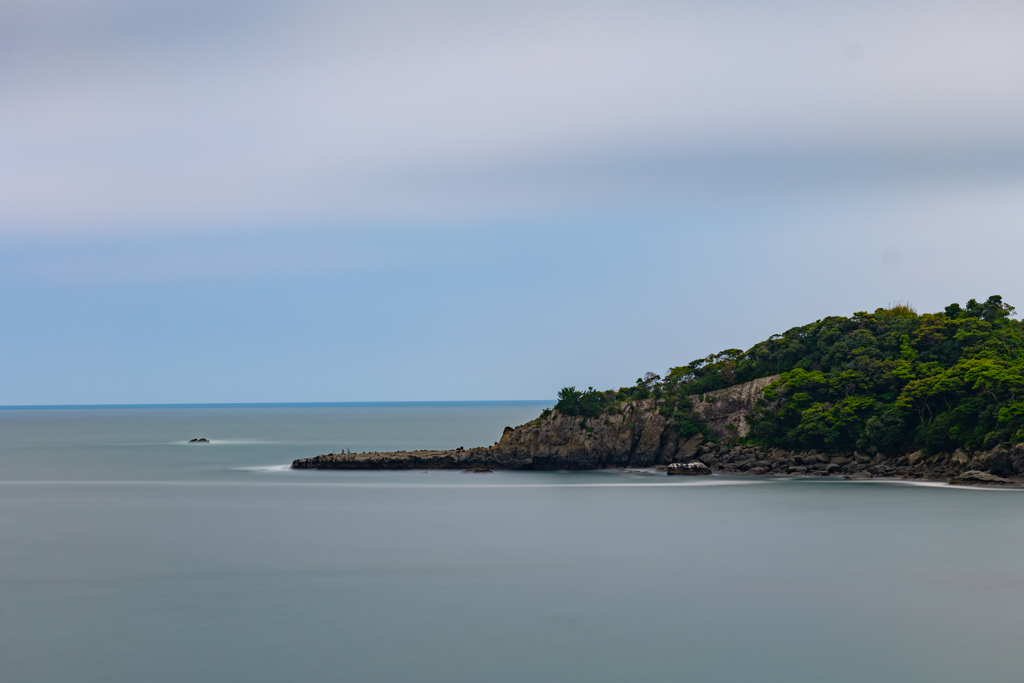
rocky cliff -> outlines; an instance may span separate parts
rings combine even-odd
[[[617,405],[593,418],[564,415],[555,410],[516,428],[506,427],[500,440],[492,447],[433,451],[406,451],[379,453],[329,454],[293,461],[293,469],[465,469],[478,468],[543,470],[662,467],[673,463],[699,461],[715,472],[784,475],[950,479],[960,483],[1015,483],[1006,479],[1024,479],[1024,444],[978,452],[929,453],[922,451],[894,457],[881,454],[797,452],[735,444],[750,431],[745,417],[777,375],[693,397],[693,414],[708,425],[710,438],[707,442],[701,434],[681,438],[660,412],[655,398]]]
[[[764,388],[780,379],[780,375],[773,375],[723,389],[694,396],[692,402],[694,415],[701,421],[707,423],[711,435],[728,442],[748,436],[750,428],[746,418],[750,411],[762,397]]]
[[[546,470],[657,466],[692,458],[703,440],[700,435],[684,439],[678,437],[658,411],[656,401],[649,399],[627,404],[592,418],[563,415],[556,410],[517,428],[506,427],[500,441],[491,447],[434,451],[407,451],[385,453],[333,454],[295,461],[293,468],[358,469],[447,468],[490,467],[505,469],[533,469]]]
[[[617,405],[595,417],[587,418],[546,411],[540,418],[516,428],[507,427],[499,442],[490,447],[439,451],[406,451],[382,453],[330,454],[294,461],[293,468],[342,469],[386,469],[491,467],[505,469],[538,469],[543,470],[653,467],[692,460],[704,440],[701,434],[681,438],[660,412],[658,402],[654,398]],[[694,412],[708,424],[713,436],[727,441],[737,436],[745,436],[749,430],[744,417],[761,397],[763,388],[778,377],[770,377],[694,397]]]

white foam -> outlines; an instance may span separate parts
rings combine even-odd
[[[270,444],[275,443],[258,439],[213,439],[207,438],[206,442],[180,441],[175,441],[170,443],[175,444],[181,444],[193,446],[233,445],[251,445]]]
[[[323,447],[320,442],[312,441],[290,440],[276,440],[249,438],[237,438],[215,439],[207,437],[208,441],[199,443],[188,441],[190,440],[178,440],[164,443],[172,445],[204,446],[225,445],[249,445],[300,446]],[[139,444],[142,445],[153,445],[151,444]]]
[[[233,470],[240,471],[286,471],[291,470],[291,464],[282,464],[280,465],[259,466],[245,467],[239,467],[233,468]]]

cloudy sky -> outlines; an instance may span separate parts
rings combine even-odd
[[[0,0],[0,404],[426,400],[550,398],[564,385],[613,387],[727,347],[747,347],[773,333],[823,317],[909,301],[923,312],[996,293],[1024,308],[1018,265],[1024,235],[1024,4],[1005,2],[530,2],[320,2],[312,0]]]

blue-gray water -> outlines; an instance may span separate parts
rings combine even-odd
[[[292,472],[276,466],[328,450],[471,446],[492,443],[506,426],[533,418],[543,403],[0,410],[0,680],[13,682],[268,681],[464,682],[673,681],[727,682],[1004,681],[1021,679],[1018,644],[1024,628],[1024,492],[926,487],[873,482],[791,481],[716,477],[682,482],[661,475],[620,473]],[[215,441],[206,447],[183,443],[201,435]]]

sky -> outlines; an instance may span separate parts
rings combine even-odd
[[[0,405],[550,399],[564,386],[614,388],[726,348],[747,348],[770,335],[818,319],[907,301],[923,313],[996,293],[1024,308],[1019,264],[1024,232],[1024,4],[1007,2],[713,2],[709,1],[327,2],[300,0],[0,0]]]

